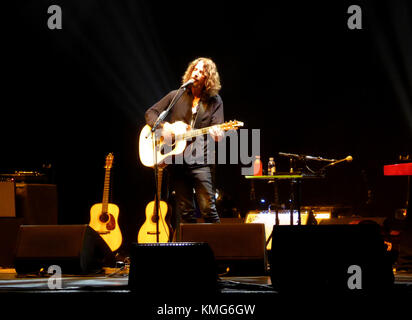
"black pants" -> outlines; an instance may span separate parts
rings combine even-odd
[[[185,165],[174,165],[172,177],[175,193],[176,205],[177,223],[195,223],[196,221],[198,211],[207,223],[219,223],[220,221],[216,208],[215,189],[213,181],[212,170],[210,166],[205,166],[194,168],[189,167]]]

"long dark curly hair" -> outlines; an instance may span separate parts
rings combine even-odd
[[[219,73],[218,73],[216,65],[210,58],[200,57],[190,62],[182,78],[182,84],[186,82],[190,79],[192,72],[194,68],[198,62],[203,61],[204,65],[204,70],[206,79],[205,82],[205,86],[203,92],[203,98],[207,99],[208,98],[216,96],[219,92],[221,88],[220,79]]]

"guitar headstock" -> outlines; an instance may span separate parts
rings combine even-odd
[[[244,123],[240,121],[234,120],[230,120],[232,121],[226,122],[220,125],[221,129],[224,130],[230,130],[234,129],[235,130],[244,125]]]
[[[112,168],[113,160],[114,158],[113,153],[109,153],[106,157],[106,160],[105,169],[110,169]]]

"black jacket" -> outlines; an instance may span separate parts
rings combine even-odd
[[[196,122],[195,128],[202,128],[225,122],[224,121],[223,102],[220,96],[218,95],[212,97],[207,101],[202,101],[203,108],[203,112],[198,114],[200,118]],[[191,107],[192,109],[193,95],[188,91],[186,90],[170,111],[165,120],[171,123],[178,121],[183,121],[189,124],[191,123],[192,115]],[[178,90],[173,90],[147,110],[145,116],[146,122],[151,128],[162,111],[163,111],[167,108]]]

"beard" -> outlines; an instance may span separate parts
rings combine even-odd
[[[205,87],[205,81],[204,79],[200,81],[198,80],[194,80],[196,81],[192,84],[192,88],[199,92],[199,91],[203,91]]]

